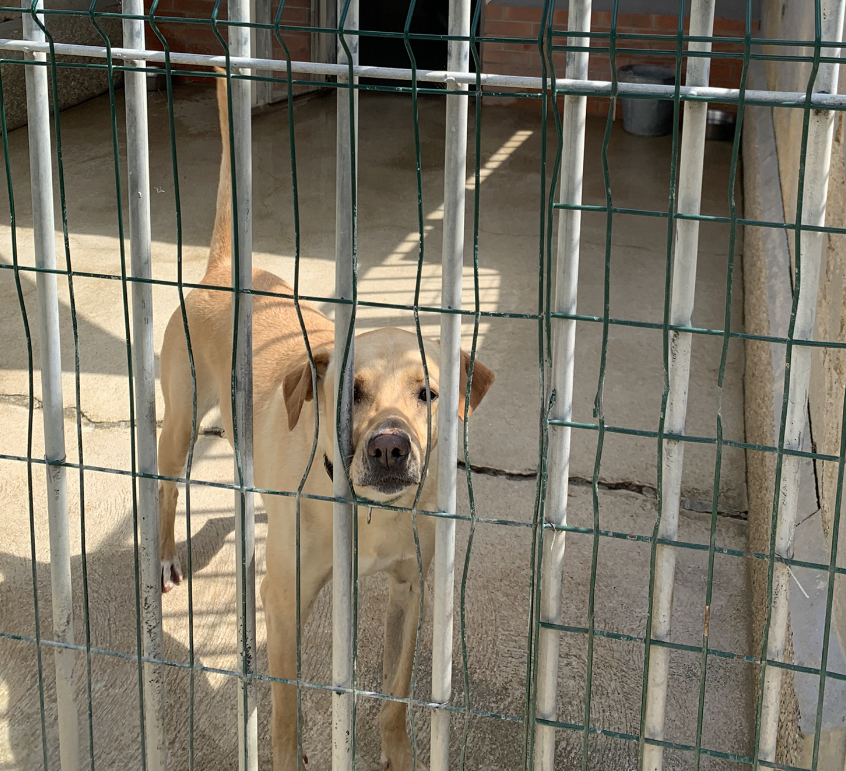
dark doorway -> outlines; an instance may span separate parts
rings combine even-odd
[[[360,4],[360,29],[368,31],[390,32],[399,36],[394,38],[362,36],[359,45],[359,60],[362,65],[403,68],[411,68],[411,63],[402,37],[411,0],[367,0]],[[449,0],[416,0],[409,31],[418,34],[447,35],[448,30],[448,16]],[[447,40],[411,40],[411,46],[418,70],[445,70],[447,65]],[[388,84],[392,82],[372,79],[362,79],[366,83]],[[470,61],[470,71],[475,73],[475,65],[471,52]],[[471,0],[471,20],[476,6],[476,0]]]

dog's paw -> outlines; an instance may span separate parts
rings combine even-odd
[[[161,575],[162,585],[162,591],[166,593],[182,582],[183,576],[181,567],[178,556],[174,554],[172,557],[161,560],[161,565],[162,571]]]
[[[394,763],[386,755],[382,754],[380,761],[380,767],[381,771],[405,771],[406,768],[410,770],[411,768],[411,762],[410,758],[405,758],[398,763]],[[416,771],[428,771],[428,767],[420,760],[418,760],[416,766]]]

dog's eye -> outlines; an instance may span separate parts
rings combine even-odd
[[[427,393],[425,388],[421,388],[418,394],[418,398],[420,402],[426,403],[427,399]],[[433,390],[430,389],[431,401],[433,402],[438,399],[438,394]]]
[[[356,385],[353,390],[353,402],[357,404],[361,402],[362,396],[360,388]]]

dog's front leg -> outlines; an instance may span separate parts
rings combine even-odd
[[[421,581],[415,560],[413,566],[405,564],[398,570],[389,573],[389,595],[384,636],[383,669],[383,689],[386,694],[403,698],[408,697],[413,664],[421,596]],[[382,750],[381,762],[383,771],[413,771],[413,756],[411,743],[406,730],[406,719],[407,707],[405,703],[385,700],[383,704],[380,719]],[[429,555],[423,554],[423,576],[427,575],[430,559]],[[417,769],[425,768],[418,758]]]
[[[288,576],[288,580],[272,580],[269,572],[262,583],[262,596],[266,620],[269,670],[272,677],[296,681],[297,674],[296,659],[296,611],[295,576]],[[297,746],[297,686],[273,682],[272,687],[272,708],[271,735],[273,758],[273,771],[301,771],[305,767]],[[304,625],[323,582],[310,580],[304,574],[301,586],[301,627]]]

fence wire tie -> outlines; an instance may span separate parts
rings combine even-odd
[[[808,594],[803,587],[799,581],[796,575],[789,564],[783,558],[778,556],[782,563],[787,569],[795,583],[806,599],[810,599]]]
[[[552,527],[552,534],[550,546],[551,550],[555,548],[557,537],[559,533],[563,535],[565,531]],[[550,522],[547,520],[547,524],[555,524]]]

